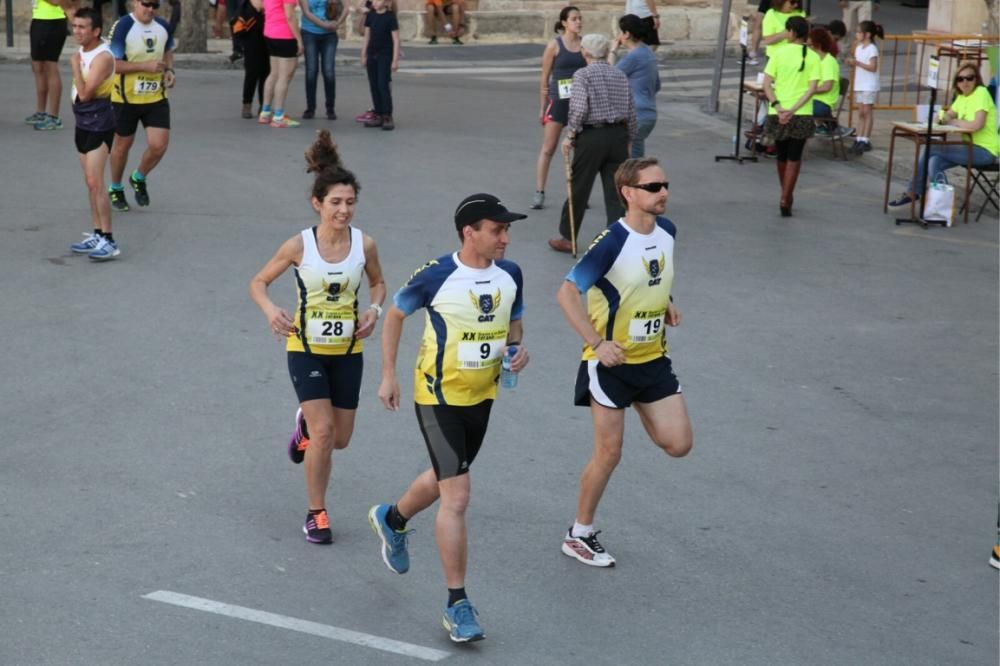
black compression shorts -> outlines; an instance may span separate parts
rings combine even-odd
[[[416,414],[423,437],[438,481],[468,473],[470,467],[478,453],[485,437],[493,400],[489,399],[472,406],[426,405],[416,404]]]

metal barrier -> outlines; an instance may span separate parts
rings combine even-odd
[[[921,101],[921,94],[930,97],[925,85],[929,55],[936,55],[940,58],[939,89],[943,94],[938,99],[946,99],[950,92],[954,73],[960,63],[967,61],[975,62],[979,68],[986,59],[985,48],[996,46],[1000,40],[999,35],[977,35],[917,33],[911,35],[888,35],[879,42],[879,73],[891,72],[891,81],[888,89],[883,88],[877,94],[874,110],[912,111],[915,121],[917,108]],[[853,125],[853,115],[855,110],[854,95],[849,95],[848,125]],[[852,68],[852,89],[854,77]],[[995,77],[998,72],[991,72]]]

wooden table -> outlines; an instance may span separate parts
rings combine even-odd
[[[914,178],[921,176],[918,172],[921,150],[928,145],[927,138],[927,123],[912,123],[893,121],[892,126],[883,207],[883,212],[887,212],[890,189],[892,178],[895,144],[897,137],[912,141],[915,146],[913,169]],[[968,158],[966,166],[966,176],[965,197],[969,197],[971,186],[972,143],[960,140],[948,140],[948,135],[955,134],[969,134],[968,131],[954,126],[934,124],[931,129],[931,145],[968,145]],[[917,204],[914,200],[910,205],[910,219],[917,220]],[[968,207],[964,214],[964,223],[968,224]],[[927,173],[928,185],[933,175]],[[926,221],[922,221],[924,228],[928,227]]]

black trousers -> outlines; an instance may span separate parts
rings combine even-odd
[[[269,56],[262,32],[241,39],[244,55],[244,77],[242,103],[249,104],[253,101],[255,88],[257,92],[258,103],[262,105],[264,82],[270,72]]]
[[[600,175],[605,200],[606,222],[609,225],[624,215],[624,209],[619,199],[614,183],[614,174],[621,163],[628,159],[628,129],[624,124],[609,127],[585,128],[577,135],[572,166],[572,198],[574,217],[573,224],[576,232],[579,232],[587,203],[591,194],[595,179]],[[566,240],[570,239],[569,200],[563,206],[560,223],[560,233]]]
[[[391,74],[392,52],[380,52],[368,53],[367,64],[367,71],[374,112],[379,115],[393,115],[393,106],[390,86]]]

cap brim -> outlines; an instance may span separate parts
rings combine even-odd
[[[490,216],[486,218],[495,222],[502,223],[509,223],[520,220],[526,219],[528,215],[508,211],[506,212]]]

